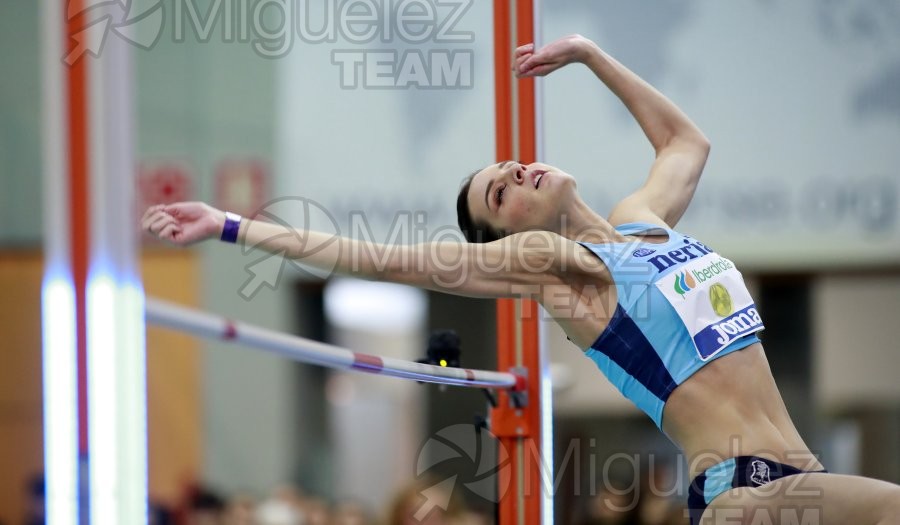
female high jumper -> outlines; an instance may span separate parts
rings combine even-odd
[[[279,253],[315,267],[357,277],[396,282],[458,295],[486,298],[525,297],[537,300],[628,400],[635,402],[686,455],[692,480],[687,501],[692,523],[779,523],[783,517],[797,523],[876,525],[900,524],[900,486],[862,477],[827,473],[796,430],[773,379],[758,333],[764,324],[735,264],[698,240],[673,230],[692,199],[710,150],[708,139],[672,102],[585,37],[572,34],[537,50],[530,44],[515,50],[515,74],[520,77],[543,76],[572,63],[584,64],[627,106],[657,154],[644,184],[614,207],[606,219],[589,207],[577,193],[575,178],[552,165],[506,161],[482,169],[465,180],[457,199],[459,225],[469,243],[445,242],[386,247],[316,232],[286,235],[285,226],[237,217],[198,202],[153,206],[145,214],[141,224],[147,232],[180,246],[215,237]]]

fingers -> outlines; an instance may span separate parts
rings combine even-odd
[[[522,67],[533,55],[529,53],[521,56],[517,57],[515,62],[513,66],[513,71],[520,71]]]
[[[162,228],[157,235],[159,238],[175,242],[177,234],[181,233],[181,227],[174,221],[165,224]]]
[[[514,53],[515,59],[519,57],[526,54],[530,54],[534,52],[534,43],[530,43],[519,47],[515,51],[515,55]]]
[[[514,54],[513,61],[512,70],[518,72],[521,66],[527,59],[533,55],[534,49],[534,44],[531,43],[521,46],[516,49]]]
[[[520,77],[541,76],[552,70],[556,66],[551,62],[546,62],[539,57],[532,55],[525,59],[521,64],[517,65],[516,73]]]
[[[153,215],[163,209],[165,205],[156,205],[148,208],[145,212],[141,220],[142,225],[142,229],[146,229],[145,224]]]
[[[522,71],[518,72],[516,76],[521,79],[542,76],[546,73],[540,73],[540,68],[533,68],[527,71]]]
[[[164,205],[163,208],[166,212],[175,217],[180,217],[188,215],[191,215],[190,210],[195,209],[197,204],[193,202],[178,202],[173,204]]]
[[[153,207],[146,212],[142,220],[142,229],[146,232],[164,238],[170,237],[172,233],[181,230],[181,226],[176,218],[169,214],[161,207]],[[167,232],[164,236],[163,232]]]
[[[160,236],[162,230],[171,225],[177,225],[178,224],[175,218],[167,214],[163,214],[163,215],[156,217],[152,224],[150,225],[149,230],[152,233]]]
[[[149,233],[149,229],[150,227],[160,215],[162,212],[158,206],[148,208],[141,220],[141,229],[144,231]]]

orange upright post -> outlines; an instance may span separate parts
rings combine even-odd
[[[499,525],[539,525],[545,515],[553,515],[542,507],[545,503],[541,479],[542,461],[549,464],[552,458],[541,458],[541,369],[538,333],[538,305],[532,301],[520,299],[502,299],[497,305],[498,339],[498,370],[513,370],[526,376],[526,389],[513,395],[502,391],[498,397],[498,405],[491,413],[491,429],[510,456],[510,468],[501,469],[499,484]],[[516,80],[511,72],[513,51],[516,47],[534,41],[534,13],[532,0],[494,0],[496,135],[496,153],[498,161],[515,160],[528,163],[536,160],[536,116],[534,79]]]
[[[76,312],[78,442],[78,451],[84,461],[88,452],[87,339],[87,286],[90,252],[90,175],[91,165],[89,137],[91,132],[89,122],[90,109],[88,105],[89,93],[87,60],[78,60],[66,68],[68,92],[68,137],[67,150],[69,154],[69,195],[71,268],[75,288]],[[84,16],[80,14],[69,19],[66,26],[67,36],[76,34]],[[72,13],[84,13],[84,0],[71,0],[67,9]]]

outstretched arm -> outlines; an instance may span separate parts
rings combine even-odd
[[[360,241],[321,232],[293,229],[282,225],[245,218],[241,220],[237,241],[247,247],[260,249],[292,259],[320,270],[372,280],[382,280],[471,297],[494,297],[535,296],[542,285],[561,283],[559,268],[573,267],[578,262],[573,259],[580,254],[567,239],[548,232],[530,232],[513,235],[492,243],[478,244],[447,242],[406,245],[389,245]],[[225,222],[225,213],[198,201],[155,206],[148,209],[142,220],[142,228],[149,233],[177,245],[186,245],[221,236]]]
[[[636,221],[649,222],[661,222],[674,227],[685,211],[692,197],[709,153],[710,145],[703,133],[679,108],[654,88],[587,39],[576,34],[558,40],[537,51],[530,45],[519,48],[516,53],[516,69],[519,76],[542,76],[573,62],[583,63],[622,101],[641,127],[657,154],[648,178],[643,186],[616,206],[609,219],[612,224]]]

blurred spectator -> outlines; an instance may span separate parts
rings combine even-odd
[[[643,493],[638,504],[637,515],[639,525],[669,525],[674,511],[677,511],[677,507],[671,499],[650,493]]]
[[[371,525],[371,519],[368,511],[361,503],[353,500],[345,500],[335,505],[331,521],[331,525]]]
[[[223,525],[224,521],[225,507],[224,500],[209,488],[198,487],[193,490],[189,499],[189,503],[185,519],[186,525]]]
[[[254,513],[257,525],[310,525],[312,521],[307,502],[303,500],[296,489],[288,485],[284,485],[275,489],[270,497],[258,505]]]
[[[44,525],[44,474],[38,474],[29,480],[25,487],[25,497],[26,501],[25,508],[25,525]]]
[[[678,525],[687,522],[682,501],[678,499],[678,473],[671,463],[658,460],[655,458],[641,476],[640,498],[638,502],[637,517],[640,525]]]
[[[396,493],[388,509],[386,525],[456,525],[466,523],[468,514],[463,503],[452,488],[449,494],[439,494],[438,481],[426,479],[411,484]]]
[[[588,496],[584,502],[584,506],[580,514],[575,520],[576,525],[640,525],[637,514],[638,506],[638,495],[634,484],[625,483],[621,480],[598,483],[594,494]]]
[[[467,511],[462,516],[460,520],[453,522],[462,525],[494,525],[494,519],[486,514],[472,511]]]
[[[311,498],[305,500],[303,504],[303,508],[306,515],[306,521],[304,525],[329,525],[331,518],[330,508],[327,502],[320,498]]]
[[[148,525],[174,525],[175,521],[171,510],[164,505],[153,502],[149,502],[148,509]]]
[[[254,499],[248,496],[242,495],[237,495],[230,498],[226,506],[223,520],[225,525],[256,525],[254,518],[255,507],[256,505]]]
[[[26,489],[26,496],[27,500],[25,525],[44,525],[45,521],[45,487],[44,476],[41,474],[32,478],[28,483]]]

